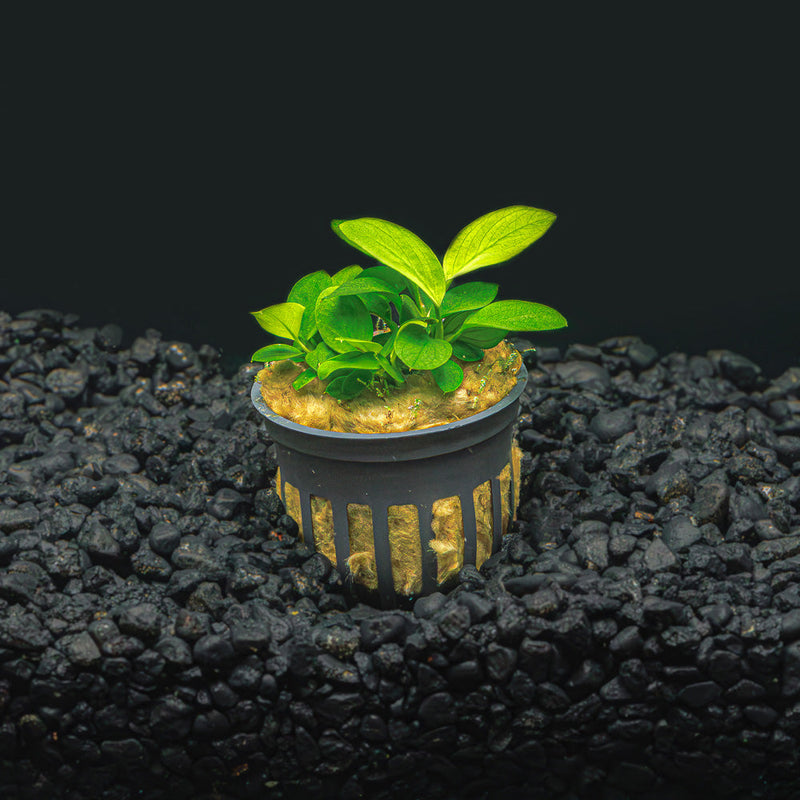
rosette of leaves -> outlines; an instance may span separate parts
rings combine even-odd
[[[426,243],[406,228],[388,221],[371,217],[331,221],[332,229],[346,242],[380,263],[373,267],[348,266],[332,275],[321,269],[303,277],[292,286],[286,301],[252,313],[262,328],[282,341],[261,348],[251,356],[256,363],[289,360],[305,367],[292,384],[297,390],[315,378],[328,382],[324,391],[341,401],[352,399],[369,386],[380,395],[403,383],[410,371],[429,371],[442,392],[452,392],[460,386],[464,375],[459,362],[480,361],[485,351],[501,342],[510,332],[550,330],[567,326],[565,318],[552,307],[524,300],[495,300],[499,285],[482,281],[452,282],[476,270],[502,263],[520,253],[543,235],[557,218],[552,212],[527,206],[510,206],[479,217],[456,235],[441,261]]]

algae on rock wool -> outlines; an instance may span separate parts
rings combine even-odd
[[[464,371],[463,383],[453,392],[445,393],[438,387],[429,371],[411,372],[402,385],[390,388],[383,398],[369,387],[351,401],[341,402],[324,392],[328,382],[315,378],[298,391],[290,385],[305,368],[288,360],[269,363],[257,375],[264,401],[273,412],[296,423],[319,429],[352,433],[388,433],[428,428],[471,416],[489,408],[505,397],[515,385],[522,360],[518,350],[504,341],[485,351],[483,360],[476,362],[457,361]]]
[[[422,587],[422,550],[417,507],[412,504],[388,506],[388,532],[394,588],[397,594],[408,596],[418,593]],[[436,581],[440,585],[456,574],[464,565],[464,529],[460,497],[455,496],[435,500],[432,509],[430,549],[435,552],[437,565]],[[283,486],[279,467],[275,482],[288,514],[297,521],[302,539],[327,557],[333,565],[337,566],[331,502],[311,494],[311,531],[303,523],[298,489],[287,483]],[[353,581],[375,590],[378,584],[373,535],[372,510],[368,505],[351,503],[347,505],[349,555],[346,564]],[[493,503],[491,484],[489,479],[472,490],[477,532],[476,567],[480,567],[491,554],[493,541]],[[499,474],[502,532],[507,533],[510,519],[515,519],[520,494],[521,449],[512,442],[511,459]]]

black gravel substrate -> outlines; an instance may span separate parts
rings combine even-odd
[[[531,353],[518,430],[524,454],[520,514],[501,551],[480,569],[464,568],[455,591],[420,599],[411,611],[378,611],[349,603],[327,559],[302,547],[273,487],[276,466],[262,420],[250,404],[251,364],[229,377],[220,372],[216,349],[168,341],[151,329],[124,348],[119,327],[80,328],[76,316],[39,309],[13,316],[0,311],[0,798],[127,800],[131,798],[584,798],[799,798],[800,777],[800,366],[768,381],[750,360],[729,351],[661,356],[635,336]]]

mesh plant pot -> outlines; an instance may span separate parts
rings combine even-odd
[[[278,463],[277,488],[288,513],[297,521],[303,542],[326,555],[339,572],[352,597],[385,609],[406,605],[409,601],[437,590],[448,590],[463,565],[478,565],[498,550],[519,502],[519,450],[513,435],[519,409],[519,399],[527,381],[527,370],[521,362],[515,385],[500,402],[474,415],[442,425],[403,432],[371,434],[328,431],[296,423],[274,413],[262,398],[260,381],[254,381],[251,395],[254,406],[265,418]]]

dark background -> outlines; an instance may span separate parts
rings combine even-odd
[[[511,204],[552,209],[559,218],[545,237],[507,264],[471,274],[470,278],[500,283],[499,299],[528,299],[554,306],[570,321],[565,330],[528,335],[538,345],[594,344],[611,336],[636,334],[663,353],[727,348],[749,356],[771,377],[799,361],[797,250],[786,242],[796,219],[795,90],[787,47],[788,19],[764,16],[684,17],[649,10],[634,17],[574,9],[562,20],[500,8],[463,19],[372,11],[343,18],[341,9],[267,13],[220,5],[204,12],[186,7],[169,16],[160,10],[37,10],[26,19],[8,19],[3,185],[6,201],[0,311],[47,307],[80,314],[80,325],[121,324],[128,341],[154,326],[168,339],[214,344],[232,369],[269,340],[248,313],[284,300],[293,282],[311,271],[369,262],[330,231],[330,219],[379,216],[413,229],[441,255],[459,229],[481,214]]]

